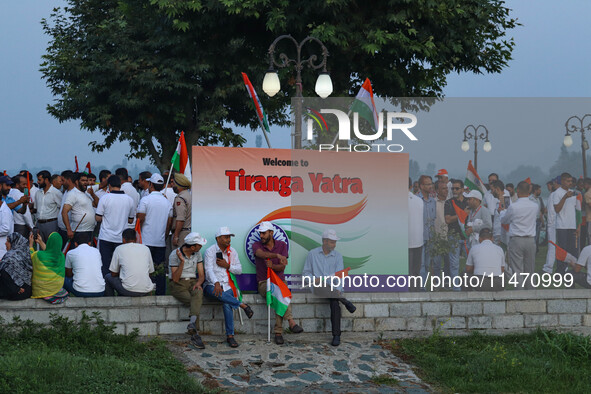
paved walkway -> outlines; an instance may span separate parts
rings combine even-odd
[[[285,344],[281,346],[266,341],[261,336],[247,335],[236,335],[240,346],[235,349],[229,347],[222,336],[202,336],[207,349],[200,350],[188,345],[189,336],[168,336],[171,350],[186,366],[188,371],[207,387],[220,389],[231,392],[276,392],[280,389],[321,393],[337,392],[360,393],[424,393],[432,391],[429,386],[420,380],[409,366],[373,340],[376,334],[370,333],[344,333],[340,347],[332,347],[328,342],[332,337],[328,334],[304,333],[299,335],[285,334]]]

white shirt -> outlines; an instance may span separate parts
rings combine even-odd
[[[217,265],[216,260],[216,254],[222,251],[216,243],[207,249],[204,256],[204,266],[206,279],[205,281],[205,285],[214,285],[218,281],[222,287],[223,291],[230,290],[229,279],[226,269]],[[225,261],[230,263],[229,271],[236,275],[242,274],[242,267],[236,251],[234,248],[230,247],[230,260],[228,260],[228,255],[224,250],[223,257]]]
[[[6,245],[5,245],[7,237],[9,234],[13,233],[14,229],[14,221],[12,212],[8,206],[5,202],[1,202],[0,211],[0,260],[6,252]]]
[[[556,224],[556,215],[553,202],[554,191],[549,195],[548,200],[546,205],[547,209],[547,227],[550,228],[554,229]]]
[[[566,199],[561,210],[556,215],[556,229],[576,229],[576,198],[577,197],[573,196]],[[552,204],[555,205],[559,204],[562,198],[567,192],[566,190],[561,187],[553,193]]]
[[[164,189],[164,193],[165,197],[169,200],[171,204],[174,204],[174,200],[177,195],[178,194],[174,192],[172,188],[168,187]]]
[[[587,281],[590,285],[591,283],[591,245],[589,245],[582,249],[576,264],[581,266],[586,267],[587,273]]]
[[[490,190],[487,190],[484,195],[483,198],[484,202],[483,206],[484,204],[491,212],[496,207],[499,201],[492,193]]]
[[[144,213],[146,216],[141,228],[142,234],[142,243],[149,246],[162,247],[166,246],[165,239],[165,235],[168,218],[173,217],[172,204],[163,196],[161,192],[154,191],[141,200],[136,213]]]
[[[122,232],[128,227],[128,218],[134,218],[136,213],[136,208],[131,197],[120,191],[112,191],[114,192],[104,194],[99,200],[96,212],[96,215],[102,216],[102,220],[98,239],[115,243],[122,243]]]
[[[66,199],[69,192],[68,190],[65,190],[62,195],[62,199],[60,205],[60,209],[58,215],[58,228],[64,231],[66,231],[66,229],[62,216],[63,207]]]
[[[98,249],[91,247],[87,244],[83,243],[76,248],[68,252],[65,259],[65,267],[73,270],[73,287],[76,291],[88,293],[96,293],[103,292],[105,288],[105,282],[101,271],[102,267],[101,255]]]
[[[13,210],[13,217],[15,225],[25,225],[32,229],[33,225],[32,216],[28,204],[24,204],[26,205],[26,209],[24,214],[19,213]],[[16,202],[25,194],[16,188],[12,188],[9,193],[8,196],[13,198]]]
[[[142,189],[140,193],[140,202],[141,200],[142,199],[150,194],[149,189],[150,188],[145,188],[147,189]]]
[[[424,228],[423,227],[423,202],[421,198],[413,194],[409,190],[408,215],[408,248],[417,248],[422,246],[424,242],[423,235]]]
[[[141,293],[146,293],[154,290],[155,286],[148,275],[154,271],[153,262],[149,248],[147,246],[135,243],[126,243],[115,248],[109,269],[112,272],[119,272],[123,288],[129,291]]]
[[[93,188],[94,193],[97,197],[100,200],[101,197],[109,193],[108,188],[102,189],[99,188],[99,184],[94,184],[96,185],[92,185],[92,190]]]
[[[139,205],[140,198],[139,194],[135,188],[130,182],[126,182],[121,185],[121,190],[126,194],[132,198],[137,208],[138,203]]]
[[[509,233],[510,237],[516,236],[525,237],[534,237],[536,233],[536,219],[539,208],[537,204],[529,199],[529,197],[521,197],[507,208],[505,213],[501,220],[502,224],[510,224]]]
[[[96,225],[95,214],[91,198],[86,193],[81,191],[77,188],[73,188],[68,194],[64,203],[64,205],[70,205],[71,209],[69,213],[70,226],[72,231],[76,230],[79,232],[93,231]]]
[[[46,193],[43,189],[38,191],[35,195],[35,205],[37,212],[37,216],[38,220],[45,220],[57,218],[60,211],[61,204],[62,198],[62,193],[53,186],[53,185],[52,184]]]
[[[492,243],[491,240],[484,240],[483,242],[473,245],[468,255],[466,262],[466,266],[474,266],[474,275],[490,275],[491,273],[495,276],[500,276],[502,272],[501,268],[505,266],[505,256],[502,248]]]

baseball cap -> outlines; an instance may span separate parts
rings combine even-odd
[[[440,169],[436,175],[437,176],[448,176],[448,173],[446,169]]]
[[[184,243],[188,245],[193,245],[198,244],[202,246],[204,246],[207,242],[206,238],[201,237],[199,233],[195,232],[190,232],[185,238]]]
[[[258,230],[260,232],[265,232],[271,230],[275,231],[274,230],[274,227],[272,223],[267,221],[260,223]]]
[[[322,237],[324,239],[328,239],[336,241],[340,240],[340,239],[337,235],[335,230],[331,229],[328,229],[324,231]]]
[[[164,181],[161,175],[157,173],[155,173],[147,180],[150,182],[154,184],[164,184]]]
[[[2,184],[13,185],[14,183],[10,177],[5,175],[1,176],[0,177],[0,184]]]
[[[463,194],[464,197],[469,198],[475,198],[481,201],[482,201],[482,195],[479,191],[475,190],[472,190],[466,193],[465,191]]]
[[[225,235],[236,236],[230,231],[229,227],[220,227],[217,231],[215,235],[216,238],[220,236]]]

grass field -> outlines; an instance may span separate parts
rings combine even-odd
[[[113,333],[113,326],[107,325],[99,318],[86,316],[77,323],[54,315],[49,326],[17,319],[10,323],[0,322],[0,392],[23,393],[37,392],[50,393],[165,393],[173,392],[190,393],[199,393],[205,391],[198,383],[188,376],[182,364],[174,358],[161,340],[155,339],[148,342],[139,342],[137,333],[125,336]]]
[[[534,333],[502,336],[491,336],[475,333],[465,337],[444,337],[435,332],[431,337],[419,339],[404,339],[393,342],[394,352],[405,360],[419,367],[419,376],[442,392],[476,393],[591,393],[591,338],[572,334],[538,330]]]

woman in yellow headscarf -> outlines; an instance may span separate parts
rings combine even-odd
[[[33,269],[32,278],[32,298],[42,298],[53,304],[62,303],[68,298],[68,292],[63,288],[65,273],[65,259],[61,250],[62,242],[62,238],[57,232],[51,233],[46,244],[38,237],[34,240],[31,234],[29,241]],[[38,243],[40,247],[41,251],[34,251],[33,246],[34,242]]]

